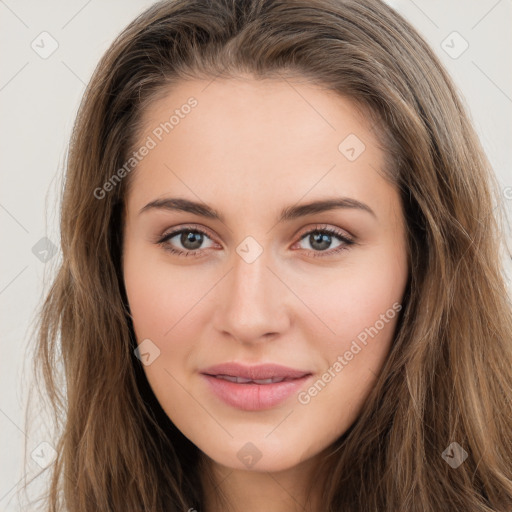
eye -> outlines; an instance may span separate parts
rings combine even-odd
[[[314,257],[326,257],[340,252],[347,249],[356,242],[345,234],[337,229],[318,226],[313,229],[308,231],[301,236],[299,243],[305,240],[310,244],[309,254]],[[184,227],[166,234],[156,243],[162,246],[166,251],[179,256],[191,257],[198,256],[202,249],[207,249],[213,246],[201,247],[205,241],[205,237],[211,241],[211,237],[203,230],[196,227]],[[332,244],[333,238],[338,239],[340,243],[333,249],[328,249]],[[176,244],[180,244],[182,248],[176,247]]]
[[[201,229],[189,227],[185,227],[164,235],[157,243],[162,246],[168,252],[182,256],[193,256],[197,255],[205,237],[211,240],[211,239],[207,233]],[[183,249],[177,248],[173,244],[180,243]],[[177,239],[174,243],[170,243],[173,239]]]
[[[355,244],[355,241],[342,232],[336,229],[316,226],[316,228],[308,231],[301,236],[301,241],[306,240],[310,246],[309,252],[314,257],[327,257],[348,249],[350,246]],[[328,250],[332,244],[333,237],[337,239],[341,242],[333,249]]]

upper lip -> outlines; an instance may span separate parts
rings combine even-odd
[[[245,365],[234,362],[228,362],[209,367],[201,371],[200,373],[212,376],[225,375],[235,377],[241,377],[247,379],[259,380],[272,378],[287,379],[298,379],[311,374],[311,372],[291,368],[276,364]]]

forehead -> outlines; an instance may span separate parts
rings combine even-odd
[[[242,202],[277,199],[284,194],[299,199],[313,189],[320,193],[333,192],[363,196],[382,195],[386,183],[379,174],[384,162],[384,154],[363,112],[349,99],[306,82],[273,79],[259,80],[240,76],[236,79],[183,81],[174,86],[150,104],[143,114],[143,132],[139,140],[140,146],[150,142],[151,148],[138,164],[132,176],[131,190],[143,201],[164,195],[177,188],[200,197],[218,198],[237,197]]]
[[[226,139],[225,134],[233,134],[238,141],[254,147],[256,142],[269,144],[273,136],[279,135],[285,139],[272,141],[276,144],[289,146],[293,141],[300,147],[307,141],[309,150],[323,140],[325,150],[333,142],[337,150],[336,140],[350,129],[361,137],[370,127],[366,118],[367,114],[352,100],[303,80],[299,81],[271,79],[256,79],[242,76],[237,78],[187,81],[183,81],[159,93],[157,99],[149,104],[142,116],[145,134],[153,134],[156,139],[187,138],[203,142],[210,141],[208,148],[225,146],[234,141]]]

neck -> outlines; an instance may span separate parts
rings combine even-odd
[[[202,474],[202,480],[205,498],[204,512],[260,512],[264,510],[275,512],[316,512],[321,510],[320,497],[318,487],[311,489],[311,495],[307,496],[312,482],[319,482],[317,461],[311,459],[289,469],[276,472],[243,470],[230,468],[220,465],[208,458],[205,458]]]

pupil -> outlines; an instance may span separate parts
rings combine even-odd
[[[317,235],[313,234],[310,237],[310,243],[312,247],[320,250],[324,250],[328,248],[330,244],[330,240],[331,236],[327,234],[321,233],[320,233],[315,234]],[[319,247],[320,246],[315,247],[315,243],[319,242],[321,246]],[[321,244],[322,240],[325,243]]]
[[[202,242],[202,234],[194,232],[183,232],[181,235],[181,239],[180,241],[186,249],[193,250],[197,249],[201,246]],[[192,246],[188,245],[191,244]]]

